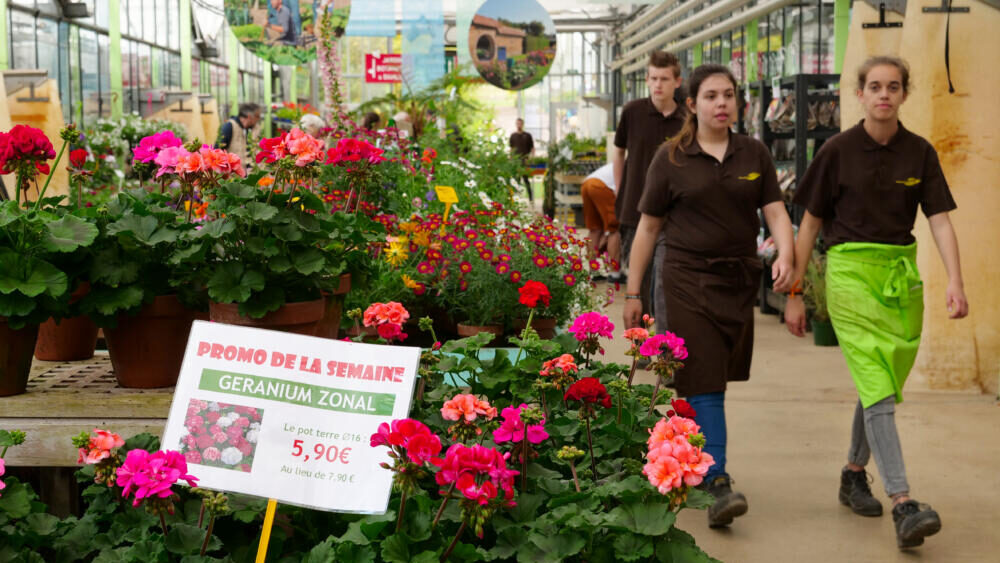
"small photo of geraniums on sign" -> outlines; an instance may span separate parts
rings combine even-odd
[[[191,398],[185,418],[185,433],[181,439],[180,451],[189,463],[250,473],[252,467],[263,415],[263,409]]]

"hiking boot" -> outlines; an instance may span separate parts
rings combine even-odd
[[[896,531],[898,547],[902,549],[922,545],[925,537],[937,533],[941,528],[941,522],[939,516],[929,505],[920,503],[911,499],[898,504],[893,508],[892,513]]]
[[[851,508],[854,513],[864,516],[878,517],[882,515],[883,508],[880,502],[873,497],[869,484],[871,478],[866,471],[853,471],[844,467],[841,476],[841,482],[839,492],[839,499],[842,504]]]
[[[741,516],[747,512],[748,508],[747,500],[743,494],[732,490],[732,479],[727,475],[723,474],[715,477],[700,486],[717,500],[708,510],[708,519],[710,528],[718,528],[730,525],[734,518]]]

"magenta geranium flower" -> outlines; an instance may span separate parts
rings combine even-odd
[[[153,161],[156,157],[163,149],[171,147],[179,147],[183,145],[183,141],[177,137],[171,130],[166,130],[146,137],[141,139],[138,147],[133,148],[134,161],[146,163]]]
[[[522,403],[519,407],[505,407],[500,414],[504,420],[500,427],[493,431],[494,442],[498,444],[508,442],[518,443],[525,439],[527,433],[527,440],[532,444],[537,444],[550,437],[544,428],[545,421],[544,417],[539,424],[526,426],[520,416],[521,410],[528,406]]]
[[[145,499],[150,497],[169,498],[173,493],[171,487],[179,480],[184,480],[191,486],[195,486],[198,479],[187,473],[187,460],[178,451],[158,451],[151,454],[145,450],[135,449],[129,452],[124,463],[117,471],[117,484],[123,488],[122,497],[134,493],[133,506],[138,506]]]
[[[644,342],[640,348],[640,353],[645,356],[650,357],[656,356],[660,354],[665,350],[669,350],[675,359],[680,360],[686,359],[688,355],[684,339],[670,332],[651,336]]]
[[[582,314],[576,318],[571,326],[568,330],[575,336],[578,341],[584,341],[591,337],[598,337],[613,338],[613,334],[614,326],[606,316],[596,312],[588,312]]]

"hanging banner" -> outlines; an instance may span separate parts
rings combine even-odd
[[[402,57],[398,54],[365,54],[365,82],[370,83],[400,83],[402,80]]]
[[[349,36],[385,37],[394,37],[396,33],[396,21],[395,0],[352,0],[351,11],[345,34]]]
[[[368,445],[379,424],[408,415],[419,359],[419,348],[363,344],[201,321],[193,323],[163,438],[162,447],[180,451],[188,462],[190,472],[199,478],[198,487],[248,494],[321,510],[363,513],[384,513],[388,504],[393,474],[379,467],[386,454]]]
[[[416,91],[425,88],[445,74],[444,39],[444,26],[442,0],[407,0],[402,3],[402,29],[403,79],[409,90]]]

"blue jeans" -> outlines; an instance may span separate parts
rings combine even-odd
[[[727,434],[724,406],[725,392],[715,392],[688,397],[687,400],[696,411],[695,421],[700,427],[706,441],[704,451],[708,452],[715,459],[715,464],[710,467],[705,477],[706,483],[716,476],[725,475]]]

